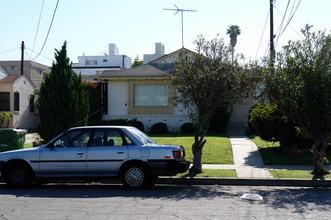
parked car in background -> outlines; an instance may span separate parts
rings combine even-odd
[[[33,182],[50,181],[60,179],[65,181],[74,179],[85,180],[103,180],[107,178],[120,178],[123,184],[130,189],[139,189],[154,182],[158,176],[170,176],[187,171],[190,163],[184,159],[185,153],[183,146],[158,144],[144,133],[134,127],[120,126],[88,126],[72,128],[61,134],[43,146],[34,148],[11,151],[0,153],[0,171],[7,185],[16,188],[21,188],[29,185]]]

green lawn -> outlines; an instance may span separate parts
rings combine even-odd
[[[311,174],[311,171],[307,170],[269,170],[270,173],[276,178],[296,178],[313,179],[331,179],[331,174],[327,175],[326,175],[323,177],[319,176],[315,176]]]
[[[204,169],[203,172],[198,174],[186,172],[186,173],[179,174],[175,177],[223,177],[236,178],[236,174],[235,170],[225,169]]]
[[[232,150],[229,138],[224,135],[208,135],[206,138],[207,141],[203,149],[202,160],[202,164],[233,164]],[[152,139],[161,144],[165,144],[180,145],[184,146],[186,154],[186,159],[192,163],[193,159],[192,149],[192,145],[194,142],[194,136],[188,136],[182,135],[172,134],[170,135],[151,135]]]
[[[296,155],[283,153],[280,146],[278,142],[276,142],[276,143],[263,141],[260,137],[256,136],[250,136],[251,139],[259,148],[264,164],[271,165],[313,165],[312,153],[300,154]],[[327,161],[324,162],[325,165],[331,165],[331,151],[328,151],[326,154]]]

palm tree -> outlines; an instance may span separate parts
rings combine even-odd
[[[227,34],[230,35],[230,40],[231,38],[230,42],[232,49],[232,61],[233,63],[234,47],[236,46],[237,42],[237,36],[241,34],[241,31],[239,26],[235,25],[231,25],[227,30]]]

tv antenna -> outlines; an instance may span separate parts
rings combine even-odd
[[[182,47],[184,47],[184,43],[183,30],[183,12],[195,12],[198,10],[191,10],[181,9],[179,8],[175,5],[174,5],[176,9],[168,9],[164,8],[164,10],[168,10],[175,11],[177,12],[173,15],[175,15],[179,12],[181,12],[181,20],[182,36]]]

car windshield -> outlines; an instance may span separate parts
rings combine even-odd
[[[130,128],[130,132],[134,135],[144,144],[151,144],[156,143],[156,142],[144,133],[139,130],[140,129],[134,128]]]

